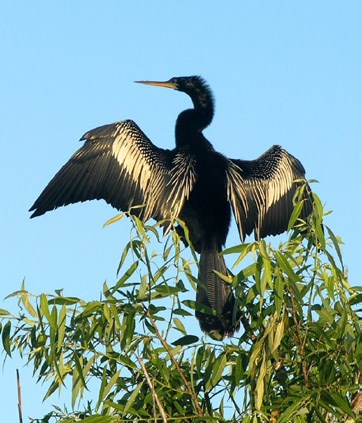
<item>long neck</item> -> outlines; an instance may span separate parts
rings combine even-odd
[[[178,147],[189,144],[198,140],[199,139],[204,139],[201,133],[212,121],[214,113],[214,101],[210,90],[201,79],[198,83],[194,84],[192,90],[184,91],[190,96],[194,106],[194,108],[185,110],[177,117],[175,132],[176,140],[176,146]]]

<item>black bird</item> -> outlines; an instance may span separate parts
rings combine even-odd
[[[171,88],[188,94],[193,102],[193,108],[181,112],[177,119],[175,132],[176,146],[173,150],[157,148],[131,119],[102,126],[88,132],[80,139],[86,142],[56,174],[30,209],[33,218],[61,206],[94,199],[103,199],[117,209],[127,211],[132,207],[143,205],[132,212],[144,221],[179,218],[184,221],[189,231],[189,238],[195,249],[200,254],[197,302],[212,309],[213,313],[195,312],[202,329],[217,338],[232,335],[235,329],[235,299],[228,284],[221,280],[214,270],[224,275],[228,274],[224,259],[219,253],[225,244],[229,228],[232,208],[236,220],[241,240],[253,232],[256,239],[286,231],[293,208],[293,198],[299,185],[304,183],[305,172],[302,163],[278,145],[274,146],[257,159],[250,161],[228,158],[216,151],[202,132],[212,121],[214,113],[214,102],[212,92],[204,79],[198,76],[175,77],[165,82],[136,81],[143,84]],[[305,200],[302,216],[307,216],[311,210],[310,190],[305,190]]]

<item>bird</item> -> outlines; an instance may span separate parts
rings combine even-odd
[[[256,240],[286,231],[294,206],[293,200],[301,184],[309,188],[304,190],[301,217],[305,219],[311,212],[312,195],[305,177],[305,169],[299,160],[278,145],[273,146],[255,160],[231,159],[217,151],[203,133],[213,120],[215,105],[213,93],[207,82],[200,76],[172,77],[166,81],[134,81],[142,84],[173,89],[185,93],[190,97],[193,107],[182,111],[177,118],[175,128],[175,148],[165,149],[156,146],[133,120],[129,119],[101,126],[87,132],[79,139],[85,142],[54,176],[31,207],[32,218],[62,206],[89,200],[104,200],[118,210],[129,211],[145,222],[152,218],[157,221],[181,219],[188,230],[188,240],[199,255],[199,270],[196,299],[196,316],[203,331],[215,339],[232,336],[239,327],[240,311],[230,285],[222,276],[230,276],[222,252],[225,245],[233,212],[241,241],[245,241],[246,236],[253,234]],[[182,236],[183,231],[179,225],[176,229]]]

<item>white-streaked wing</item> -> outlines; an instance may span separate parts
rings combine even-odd
[[[133,207],[142,206],[131,211],[145,221],[152,217],[159,219],[177,217],[184,202],[192,188],[195,179],[192,166],[186,164],[186,173],[180,175],[176,167],[178,159],[172,151],[159,148],[155,146],[132,120],[127,120],[99,127],[88,132],[80,139],[86,142],[58,172],[43,191],[30,210],[34,212],[31,217],[40,215],[55,208],[68,204],[95,199],[103,199],[117,209],[127,211]]]
[[[238,226],[240,237],[243,240],[254,231],[255,238],[259,239],[268,235],[275,235],[283,232],[287,229],[289,220],[294,207],[293,199],[298,187],[305,182],[305,171],[301,162],[279,146],[274,146],[256,160],[249,161],[230,159],[227,174],[227,182],[228,198],[232,206],[235,218]],[[305,192],[305,199],[302,216],[307,216],[311,211],[311,201],[309,187]]]
[[[170,180],[168,181],[167,194],[168,201],[164,206],[163,215],[170,214],[169,218],[173,219],[178,217],[184,203],[184,200],[189,198],[189,195],[193,187],[196,180],[195,165],[195,157],[189,154],[182,152],[178,152],[175,156],[173,160]]]

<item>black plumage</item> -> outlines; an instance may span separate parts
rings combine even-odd
[[[300,162],[280,146],[274,146],[256,160],[248,161],[228,158],[215,150],[201,132],[211,123],[214,112],[214,100],[210,89],[204,80],[198,76],[172,78],[167,82],[138,81],[145,84],[172,88],[190,95],[194,107],[180,113],[177,119],[175,132],[176,146],[173,150],[162,149],[155,146],[131,119],[99,127],[83,135],[84,144],[59,171],[49,183],[31,208],[33,218],[63,205],[95,199],[103,199],[117,209],[126,211],[135,206],[143,206],[132,210],[144,221],[153,218],[157,220],[179,218],[184,221],[189,231],[189,237],[195,249],[200,255],[197,301],[213,309],[213,314],[196,311],[202,330],[218,337],[233,334],[236,324],[235,299],[228,284],[222,281],[214,271],[227,275],[227,270],[224,259],[219,253],[225,244],[233,211],[242,241],[253,232],[256,238],[278,234],[286,230],[293,208],[293,198],[299,185],[304,183],[305,171]],[[302,216],[309,215],[311,208],[310,192],[307,188]]]

